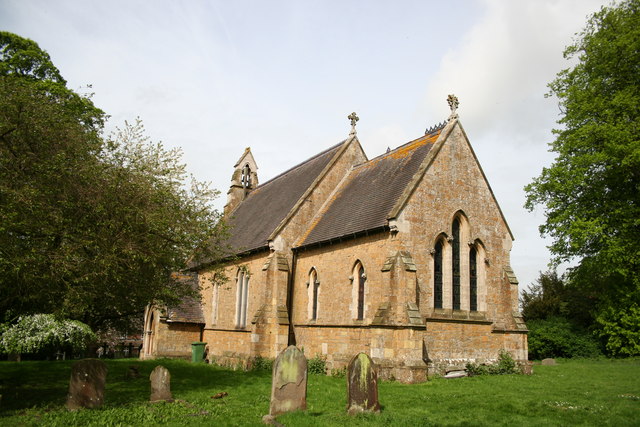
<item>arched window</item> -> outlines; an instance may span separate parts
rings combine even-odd
[[[469,271],[470,293],[470,311],[477,311],[478,306],[477,302],[478,286],[477,257],[477,251],[475,247],[476,246],[472,246],[469,253]]]
[[[250,276],[248,272],[239,268],[237,276],[237,292],[236,315],[236,326],[239,328],[246,328],[247,309],[248,299],[249,275]]]
[[[358,261],[354,266],[353,275],[353,283],[354,289],[356,296],[356,320],[364,320],[365,298],[365,289],[366,275],[365,270],[362,264]]]
[[[434,257],[434,308],[439,309],[443,308],[443,243],[441,239],[439,239],[436,244],[435,248]]]
[[[487,263],[486,250],[483,243],[480,239],[476,239],[472,246],[472,250],[470,253],[470,293],[472,296],[470,303],[470,310],[481,311],[486,311],[486,297],[487,293],[486,284],[486,271]],[[473,304],[474,302],[473,295],[475,295],[475,308]]]
[[[457,217],[453,222],[452,231],[452,235],[453,239],[452,244],[452,308],[455,310],[460,310],[461,293],[460,290],[461,275],[460,262],[460,221]]]
[[[243,188],[250,188],[251,186],[251,170],[248,164],[247,164],[243,167],[242,172],[241,180]]]
[[[316,268],[312,268],[309,275],[308,290],[308,299],[309,303],[308,308],[308,315],[310,320],[316,320],[318,315],[318,296],[320,283],[318,279]]]
[[[215,325],[217,322],[218,315],[219,293],[219,286],[216,279],[215,275],[212,281],[212,291],[211,308],[212,306],[211,313],[211,323]]]

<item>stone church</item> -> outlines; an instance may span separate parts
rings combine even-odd
[[[237,257],[225,265],[224,281],[215,276],[211,266],[197,265],[183,276],[201,289],[201,301],[186,301],[176,308],[147,308],[143,357],[189,357],[193,341],[207,342],[207,360],[220,364],[245,365],[257,357],[274,358],[289,344],[297,344],[309,358],[320,355],[331,369],[342,369],[354,355],[363,350],[378,364],[381,376],[414,383],[449,368],[497,360],[500,351],[506,350],[518,361],[527,361],[527,328],[518,310],[518,282],[509,264],[513,236],[456,113],[457,99],[450,95],[451,116],[446,122],[428,129],[424,135],[372,159],[368,159],[354,130],[358,117],[350,114],[352,128],[348,138],[258,186],[258,166],[248,147],[235,165],[224,214],[232,228],[230,243]]]

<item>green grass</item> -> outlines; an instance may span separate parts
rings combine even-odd
[[[531,425],[536,426],[577,425],[640,425],[640,359],[622,360],[565,360],[554,366],[535,366],[533,376],[508,375],[475,377],[450,380],[436,379],[423,384],[409,385],[392,382],[381,382],[378,386],[382,412],[351,417],[345,414],[346,398],[346,379],[313,375],[309,376],[307,401],[309,410],[279,416],[278,421],[288,426],[366,425],[459,426]],[[271,385],[270,372],[244,372],[227,370],[204,364],[198,365],[176,360],[139,361],[135,360],[107,360],[108,372],[105,404],[101,409],[67,412],[64,408],[71,362],[0,362],[0,425],[105,426],[130,425],[261,425],[261,417],[268,412]],[[149,403],[149,374],[158,363],[170,369],[174,403]],[[131,364],[139,365],[141,376],[136,379],[126,379],[125,374]],[[210,399],[214,394],[225,391],[229,395],[221,399]]]

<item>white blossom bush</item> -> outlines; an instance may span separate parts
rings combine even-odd
[[[33,315],[20,317],[15,324],[2,328],[0,340],[0,351],[7,353],[27,354],[39,352],[48,348],[58,348],[69,347],[74,351],[84,350],[90,341],[94,341],[98,338],[87,324],[74,320],[59,320],[50,314],[35,314]]]

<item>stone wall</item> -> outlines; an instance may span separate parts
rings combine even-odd
[[[444,309],[451,309],[450,279],[450,245],[446,238],[452,236],[452,224],[456,214],[462,219],[461,248],[469,248],[470,243],[479,248],[478,268],[480,273],[478,311],[485,312],[488,319],[514,327],[511,312],[517,310],[517,288],[514,300],[511,286],[504,281],[504,268],[508,266],[512,240],[509,230],[462,129],[458,123],[453,129],[446,142],[434,158],[421,183],[411,197],[398,219],[399,232],[396,238],[400,240],[402,248],[411,252],[416,265],[421,295],[421,312],[426,316],[431,316],[434,307],[433,290],[433,249],[439,236],[443,236],[445,241],[444,274],[445,288]],[[461,257],[461,270],[462,310],[469,310],[469,287],[468,258]]]
[[[378,233],[374,235],[299,252],[294,279],[295,286],[293,294],[293,321],[295,325],[309,323],[308,284],[310,271],[314,267],[319,283],[317,320],[313,323],[327,325],[356,325],[370,322],[380,304],[389,299],[391,290],[381,270],[389,253],[393,252],[393,242],[390,241],[387,233]],[[356,320],[357,296],[355,290],[358,281],[353,276],[353,270],[357,261],[361,262],[367,276],[365,283],[364,314],[364,321]]]
[[[225,366],[244,366],[245,363],[252,358],[251,351],[251,331],[205,329],[203,341],[207,343],[208,353],[208,360],[212,363],[216,363]]]
[[[236,310],[238,286],[237,281],[238,270],[242,267],[250,276],[248,293],[247,316],[247,325],[251,326],[251,320],[260,306],[265,302],[264,275],[262,268],[269,253],[265,251],[236,260],[225,267],[224,274],[227,278],[226,282],[215,285],[213,279],[214,273],[210,270],[204,270],[199,272],[202,300],[202,307],[205,320],[205,331],[212,328],[232,331],[236,330]],[[217,296],[217,310],[214,314],[214,304],[213,297]],[[214,286],[218,287],[216,296],[214,290]],[[249,326],[245,330],[250,330]]]
[[[163,357],[182,358],[191,359],[191,344],[200,340],[200,325],[195,324],[177,323],[169,323],[161,320],[158,325],[158,328],[154,331],[155,335],[155,351],[152,357]]]
[[[217,284],[213,279],[213,272],[209,270],[200,271],[199,276],[201,288],[203,313],[206,321],[202,340],[208,344],[208,354],[210,359],[225,364],[234,364],[257,356],[251,352],[252,321],[258,311],[267,301],[271,295],[265,287],[265,280],[266,274],[262,269],[269,252],[261,252],[240,259],[228,265],[224,270],[227,281]],[[250,276],[249,280],[246,323],[245,327],[239,327],[236,323],[236,318],[238,291],[237,275],[240,267]]]
[[[366,326],[360,327],[346,326],[328,326],[307,324],[296,326],[296,340],[297,346],[304,348],[305,354],[310,358],[320,355],[326,358],[328,370],[344,369],[355,354],[363,352],[369,355],[379,367],[379,376],[384,379],[393,379],[403,382],[418,382],[427,380],[427,366],[423,359],[422,339],[425,332],[420,328],[402,327],[386,327]]]

